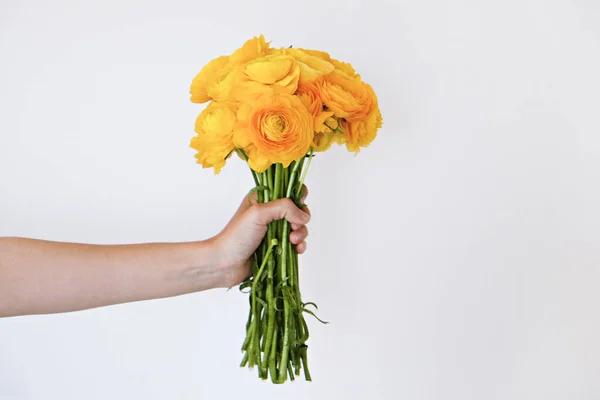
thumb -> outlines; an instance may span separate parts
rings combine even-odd
[[[257,224],[266,225],[273,221],[284,219],[293,224],[297,224],[302,225],[307,223],[310,219],[310,215],[304,212],[297,207],[291,199],[287,198],[282,198],[266,203],[256,204],[251,207],[252,217]]]

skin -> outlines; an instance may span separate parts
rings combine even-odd
[[[290,199],[280,199],[264,204],[257,204],[255,194],[245,198],[237,211],[223,230],[217,235],[204,241],[172,243],[155,243],[120,245],[99,245],[59,242],[13,237],[0,237],[0,317],[68,312],[123,303],[176,296],[216,288],[228,288],[239,284],[250,275],[250,259],[266,233],[268,222],[286,218],[291,224],[290,241],[295,244],[299,254],[306,251],[307,224],[310,219],[310,213],[306,207],[299,209]],[[307,192],[304,187],[304,198]]]

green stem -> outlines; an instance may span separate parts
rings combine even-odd
[[[301,357],[304,369],[305,379],[308,381],[312,381],[308,366],[307,359],[307,347],[304,345],[300,350]]]
[[[260,177],[261,185],[269,188],[269,191],[264,190],[264,197],[263,202],[266,203],[270,201],[269,197],[273,197],[271,183],[268,178],[268,176],[266,172],[260,174]]]
[[[281,253],[279,269],[280,279],[279,283],[282,287],[283,295],[284,320],[283,322],[284,328],[282,342],[281,358],[279,365],[279,373],[278,380],[281,384],[285,381],[288,373],[288,359],[290,351],[290,327],[291,323],[290,314],[291,313],[289,301],[290,296],[285,291],[287,287],[292,284],[287,279],[294,275],[293,261],[290,256],[292,256],[292,247],[289,241],[290,223],[285,219],[282,223],[281,242]],[[292,168],[291,174],[287,183],[286,193],[286,197],[291,197],[295,181],[298,171],[302,164],[301,162],[297,162]]]
[[[259,368],[262,370],[260,350],[260,309],[256,303],[256,296],[257,286],[261,275],[271,255],[273,249],[278,243],[277,239],[272,239],[268,249],[256,276],[254,278],[251,294],[252,302],[252,308],[255,312],[252,328],[253,328],[252,337],[255,338],[250,346],[249,352],[254,352],[255,356],[255,361]]]
[[[253,337],[253,333],[255,328],[255,324],[253,323],[251,323],[247,329],[247,335],[245,340],[242,346],[242,351],[245,351],[247,355],[247,352],[248,346],[252,337]]]
[[[289,320],[290,308],[288,300],[284,295],[284,329],[283,344],[281,354],[280,366],[279,371],[279,380],[281,384],[285,381],[287,374],[287,370],[289,351]]]
[[[248,358],[249,356],[247,352],[244,355],[243,359],[240,365],[241,367],[245,367],[246,366],[248,362]]]
[[[271,193],[273,193],[274,189],[273,184],[274,183],[273,178],[273,168],[271,167],[272,168],[268,168],[264,173],[267,179],[268,185],[271,191]],[[272,194],[270,199],[274,199],[275,198],[275,194]]]
[[[282,186],[283,182],[282,177],[283,169],[282,164],[278,163],[275,168],[274,189],[273,199],[277,199],[281,197],[282,195]]]
[[[291,363],[288,363],[288,368],[287,368],[291,382],[295,380],[295,378]]]
[[[299,170],[302,168],[304,159],[300,159],[294,166],[292,170],[289,182],[287,188],[286,193],[286,197],[291,197],[295,182],[295,179],[297,175]]]
[[[288,271],[289,277],[289,285],[293,288],[297,288],[298,283],[297,270],[297,253],[294,246],[290,243],[288,243],[287,251],[290,255],[289,272]],[[296,294],[299,295],[298,289]],[[299,307],[300,303],[295,306]]]
[[[267,352],[265,347],[267,327],[267,310],[263,309],[263,314],[261,322],[261,335],[262,333],[261,342],[261,352],[266,355],[263,360],[263,368],[260,376],[263,380],[268,378],[268,361],[266,357]]]
[[[302,187],[303,185],[314,154],[314,151],[311,147],[309,154],[309,159],[305,169],[304,170],[302,174],[302,176],[299,183],[297,187],[296,197],[299,197],[301,193]]]
[[[265,359],[268,359],[270,354],[275,328],[275,302],[276,300],[273,295],[274,285],[274,277],[275,263],[272,257],[267,261],[267,286],[266,290],[267,310],[267,327],[265,347]],[[272,239],[273,233],[273,227],[269,224],[267,236]]]
[[[273,383],[277,383],[276,379],[277,375],[276,357],[277,331],[276,329],[274,333],[274,338],[273,338],[271,351],[270,351],[268,363],[272,381]]]
[[[275,383],[284,383],[289,377],[293,380],[294,373],[299,376],[302,369],[307,380],[311,380],[308,368],[305,342],[308,338],[308,328],[304,319],[298,279],[298,255],[295,247],[289,240],[291,226],[287,220],[283,219],[269,223],[265,237],[255,254],[252,270],[253,276],[249,284],[251,289],[250,310],[246,331],[246,339],[242,347],[245,353],[242,365],[258,365],[258,374],[261,379],[270,379]],[[313,155],[312,149],[308,155],[292,163],[285,169],[281,163],[274,164],[262,173],[252,172],[261,204],[284,197],[291,198],[298,204],[302,189]]]
[[[283,169],[283,185],[284,191],[288,186],[290,178],[290,171],[292,171],[296,163],[296,161],[294,161],[288,167]]]
[[[280,269],[279,271],[280,275],[280,279],[283,286],[287,286],[288,273],[287,269],[288,257],[288,247],[290,231],[290,225],[287,220],[283,220],[282,223],[283,224],[281,236],[281,240],[282,244],[281,246]]]
[[[236,149],[236,151],[247,163],[248,159],[248,158],[244,150],[240,149]],[[258,173],[254,171],[254,170],[250,168],[251,172],[255,182],[256,186],[260,186],[259,185]]]

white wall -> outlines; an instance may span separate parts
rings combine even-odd
[[[238,367],[247,309],[246,296],[234,291],[218,291],[62,315],[0,319],[0,399],[428,399],[600,399],[600,233],[600,119],[600,5],[595,0],[417,1],[167,1],[0,1],[0,234],[95,243],[195,240],[210,237],[222,227],[252,182],[242,162],[230,163],[219,177],[195,165],[189,144],[198,107],[187,100],[190,80],[208,59],[230,51],[252,36],[263,32],[275,45],[320,48],[352,63],[378,92],[386,125],[372,146],[355,158],[341,150],[317,157],[308,179],[313,216],[308,253],[301,258],[303,297],[317,302],[328,326],[312,323],[309,356],[315,381],[276,386],[259,381],[253,372]]]

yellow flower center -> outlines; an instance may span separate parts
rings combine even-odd
[[[270,115],[265,119],[263,127],[263,131],[267,139],[281,139],[285,132],[286,128],[286,122],[281,116],[277,115]]]

